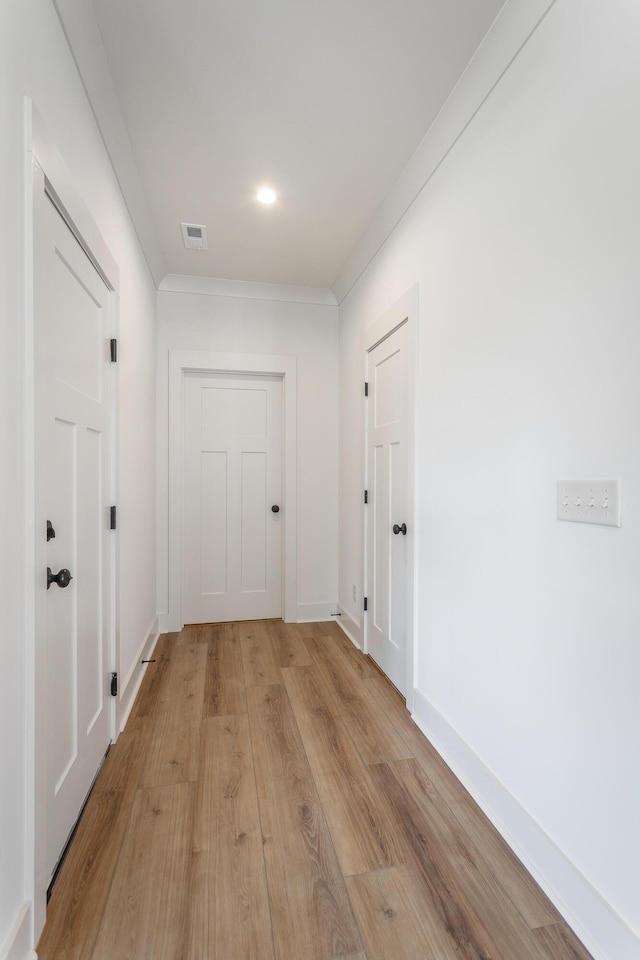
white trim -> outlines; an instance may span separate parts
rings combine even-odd
[[[51,137],[36,108],[32,105],[32,132],[31,149],[42,169],[51,183],[78,231],[100,265],[102,271],[107,278],[109,287],[114,291],[119,290],[119,268],[91,214],[85,204],[78,195],[68,167]]]
[[[0,960],[37,960],[37,956],[31,947],[31,905],[30,901],[25,901],[21,906],[11,926],[4,942],[0,947]]]
[[[41,657],[37,648],[36,623],[34,506],[35,502],[35,357],[34,348],[35,326],[34,299],[34,220],[36,197],[43,196],[45,175],[52,185],[68,216],[99,264],[111,290],[113,326],[116,322],[120,276],[118,266],[88,210],[78,195],[68,168],[30,98],[25,96],[23,102],[24,142],[24,290],[25,294],[24,385],[25,564],[24,579],[25,658],[27,672],[25,686],[25,805],[27,825],[25,832],[25,892],[31,899],[31,939],[36,943],[45,923],[47,890],[45,792],[39,785],[47,778],[43,763],[42,738],[37,713],[37,691]],[[115,669],[118,660],[116,642],[116,578],[112,576],[110,604],[111,617],[109,658]],[[115,457],[117,447],[116,424],[111,423],[111,456]],[[115,735],[115,705],[109,704],[111,737]],[[115,489],[111,494],[115,503]]]
[[[25,692],[24,703],[25,759],[24,797],[25,813],[24,846],[24,894],[35,901],[37,852],[36,845],[36,681],[35,583],[34,579],[35,557],[34,514],[35,494],[35,412],[34,273],[33,118],[33,106],[30,98],[24,96],[23,105],[24,188],[23,195],[24,332],[23,451],[24,500],[24,542],[23,601],[25,660]],[[36,923],[35,912],[32,908],[29,912],[31,944],[35,944],[34,922]],[[44,917],[44,903],[41,908]]]
[[[415,689],[413,719],[460,780],[596,960],[636,960],[640,955],[640,939],[597,890],[559,848],[545,831],[521,805],[421,691]]]
[[[338,625],[357,649],[362,651],[363,647],[361,637],[361,627],[342,604],[338,604],[338,609],[341,615],[336,618]]]
[[[147,667],[142,661],[150,658],[152,654],[159,637],[158,618],[156,615],[151,623],[129,671],[123,682],[119,683],[119,693],[116,708],[117,706],[116,730],[118,734],[123,731],[125,727],[144,677]]]
[[[179,632],[184,625],[183,614],[183,526],[182,522],[183,488],[183,385],[185,372],[190,371],[256,374],[282,376],[284,396],[284,501],[286,508],[283,515],[284,537],[283,619],[287,622],[297,622],[297,495],[296,358],[292,356],[221,353],[207,351],[170,349],[169,354],[169,478],[168,579],[169,585],[168,612],[159,615],[160,632]]]
[[[297,623],[303,623],[320,622],[335,619],[339,619],[334,616],[336,612],[336,601],[327,601],[325,602],[303,603],[297,604]]]
[[[378,209],[333,287],[338,303],[342,303],[413,204],[421,192],[497,86],[557,0],[509,0],[504,6],[454,89],[393,187]]]
[[[167,274],[161,282],[158,289],[162,292],[239,298],[336,306],[336,297],[331,289],[277,284],[182,275]]]
[[[406,321],[408,330],[408,361],[407,374],[410,380],[410,397],[407,414],[408,419],[407,430],[408,442],[407,449],[408,505],[406,519],[412,547],[408,552],[407,623],[407,639],[405,684],[407,709],[411,712],[416,673],[416,653],[414,639],[417,627],[417,590],[415,581],[418,568],[417,556],[418,538],[415,534],[415,518],[417,514],[415,500],[417,488],[415,451],[417,444],[417,401],[419,342],[418,301],[419,289],[416,283],[375,321],[363,330],[361,351],[363,367],[362,381],[366,381],[368,353]],[[368,487],[367,412],[367,399],[363,398],[364,473],[363,488]],[[367,590],[367,523],[365,511],[363,529],[363,581],[365,594]],[[363,614],[361,630],[362,648],[368,654],[367,633],[367,616]],[[363,511],[369,507],[363,504]]]

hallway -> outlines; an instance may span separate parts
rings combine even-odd
[[[590,960],[586,952],[413,722],[395,691],[334,623],[290,624],[274,621],[195,626],[161,636],[127,727],[108,756],[54,890],[38,952],[39,960],[196,960],[327,960],[349,956],[356,960],[481,960]]]

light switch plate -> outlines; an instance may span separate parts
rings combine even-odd
[[[616,526],[621,526],[620,491],[618,479],[567,479],[557,481],[557,519],[585,523]]]

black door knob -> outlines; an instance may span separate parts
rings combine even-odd
[[[64,568],[60,570],[57,574],[53,574],[49,566],[47,569],[47,590],[49,589],[52,583],[56,583],[60,588],[66,588],[73,578],[68,569]]]
[[[276,514],[278,513],[280,509],[278,505],[273,505],[271,509],[274,514]]]
[[[393,526],[393,532],[396,536],[401,533],[406,536],[407,530],[406,522],[401,525],[395,524]]]

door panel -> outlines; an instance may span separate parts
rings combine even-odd
[[[370,503],[373,510],[372,539],[372,552],[373,586],[368,592],[371,603],[373,628],[376,633],[385,634],[387,629],[388,613],[388,551],[385,546],[388,537],[389,515],[389,507],[388,498],[384,493],[387,480],[387,449],[381,444],[375,444],[372,448],[374,461],[372,481],[370,483]]]
[[[66,593],[55,590],[47,596],[47,660],[50,681],[46,698],[49,729],[57,733],[49,739],[49,777],[54,796],[58,794],[65,781],[66,775],[77,758],[78,738],[77,711],[77,629],[75,603],[68,587]],[[75,548],[74,520],[76,510],[75,495],[77,467],[77,426],[54,417],[49,476],[58,494],[55,521],[56,538],[50,544],[48,560],[55,572],[65,566],[75,571],[77,567]],[[70,696],[59,696],[61,690],[69,691]]]
[[[200,593],[205,594],[225,594],[227,587],[226,571],[227,567],[226,545],[227,541],[227,454],[223,451],[202,451],[201,458],[200,510],[201,524],[199,577],[200,581]]]
[[[51,876],[110,741],[111,717],[108,694],[110,651],[110,535],[108,517],[110,482],[110,365],[109,360],[110,292],[53,205],[45,197],[36,206],[35,261],[36,481],[36,629],[44,660],[37,702],[44,706],[47,752],[46,819],[46,872]],[[73,579],[67,587],[46,586],[47,566],[56,574],[62,568],[70,569]],[[46,520],[52,523],[56,537],[46,542]]]
[[[407,327],[406,322],[368,353],[369,402],[368,409],[367,447],[369,504],[367,508],[367,650],[401,693],[406,693],[407,664],[406,635],[407,601],[408,535],[393,534],[393,524],[401,525],[406,522],[408,502],[408,463],[407,448],[408,386]]]
[[[219,622],[228,620],[273,618],[281,616],[282,512],[272,513],[271,506],[282,506],[282,380],[277,378],[186,373],[184,383],[184,558],[183,585],[185,622]]]
[[[267,527],[265,521],[267,517],[267,452],[252,452],[244,451],[241,456],[241,586],[243,592],[265,591],[267,586],[266,580],[267,566]]]

